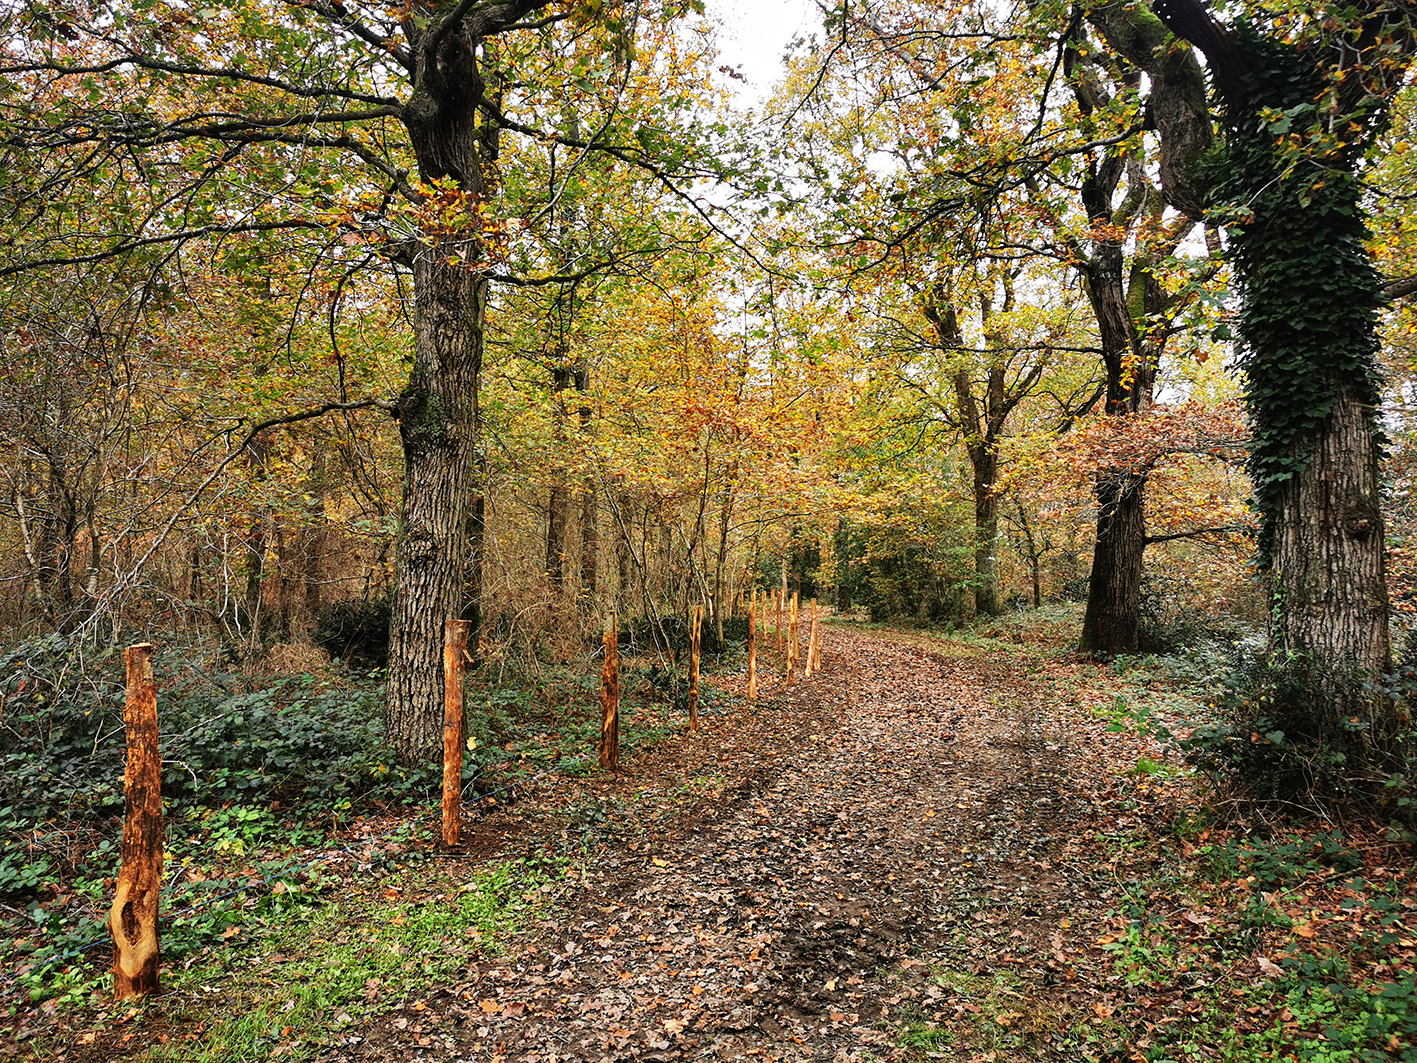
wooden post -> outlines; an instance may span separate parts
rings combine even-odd
[[[748,608],[748,642],[747,646],[748,660],[748,677],[747,696],[750,703],[755,702],[757,697],[757,672],[756,649],[757,644],[755,627],[757,616],[757,592],[755,587]]]
[[[161,770],[151,644],[144,643],[125,649],[127,688],[124,716],[126,728],[127,756],[124,779],[126,812],[121,845],[121,867],[108,923],[115,945],[113,967],[115,1000],[128,1000],[158,991],[160,958],[158,916],[164,846],[164,836],[160,784]]]
[[[471,622],[450,618],[445,623],[444,663],[445,695],[442,813],[442,833],[445,846],[456,846],[460,839],[461,782],[464,743],[463,734],[462,668]]]
[[[776,605],[775,627],[776,641],[776,649],[780,655],[784,649],[783,638],[783,619],[784,595],[781,591],[777,591],[775,595]]]
[[[789,683],[793,681],[793,674],[799,658],[799,640],[798,635],[799,613],[799,592],[794,592],[790,601],[788,623],[787,676]]]
[[[603,636],[604,660],[601,692],[602,726],[599,753],[599,765],[618,775],[618,716],[619,694],[618,659],[618,627],[616,614],[612,612]]]
[[[810,617],[809,640],[804,672],[805,677],[810,677],[819,666],[817,657],[818,651],[818,638],[817,625],[818,621],[817,602],[815,598],[811,600]]]
[[[703,609],[701,605],[696,605],[692,612],[690,647],[689,725],[690,731],[699,731],[698,712],[701,631]]]
[[[822,644],[823,640],[819,634],[815,641],[814,670],[818,672],[823,671],[822,662]],[[815,628],[817,615],[815,603],[814,601],[814,611],[813,615]]]

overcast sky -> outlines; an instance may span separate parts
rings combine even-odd
[[[807,0],[706,0],[706,15],[720,26],[719,39],[723,63],[738,68],[747,79],[746,83],[734,81],[744,107],[752,106],[767,98],[784,73],[782,58],[788,42],[795,36],[820,30],[821,15],[815,4]]]

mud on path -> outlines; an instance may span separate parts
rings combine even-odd
[[[543,910],[535,926],[500,956],[481,960],[453,984],[344,1034],[325,1059],[566,1060],[874,1060],[923,1055],[903,1031],[968,1025],[978,998],[939,973],[957,971],[964,982],[1008,972],[1018,1011],[994,1012],[991,1020],[1016,1035],[997,1044],[996,1058],[1046,1056],[1071,994],[1087,981],[1076,966],[1089,918],[1106,904],[1109,880],[1077,839],[1097,815],[1096,729],[1073,705],[1045,703],[1026,659],[1005,654],[950,656],[882,636],[834,631],[825,636],[827,672],[790,688],[777,687],[754,713],[712,721],[704,733],[676,740],[659,762],[635,765],[632,779],[604,789],[632,808],[650,804],[667,775],[699,779],[717,794],[667,826],[634,825],[590,864],[580,885]]]

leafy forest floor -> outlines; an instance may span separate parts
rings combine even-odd
[[[1072,658],[1063,624],[1005,621],[957,640],[834,626],[824,635],[824,673],[789,687],[774,679],[755,708],[729,696],[697,735],[678,733],[639,749],[618,781],[597,774],[557,776],[474,822],[462,852],[439,853],[428,838],[385,837],[392,823],[362,819],[342,839],[349,849],[229,924],[219,941],[164,969],[165,993],[139,1008],[75,995],[15,1006],[0,1024],[0,1054],[47,1060],[645,1060],[1344,1060],[1417,1059],[1417,904],[1409,852],[1366,823],[1269,819],[1219,797],[1155,741],[1145,721],[1182,722],[1206,692],[1174,665],[1143,658],[1103,665]],[[713,681],[730,696],[744,679],[728,673]]]

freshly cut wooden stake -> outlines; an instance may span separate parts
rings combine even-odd
[[[821,640],[817,635],[817,621],[818,615],[816,602],[814,598],[812,605],[812,640],[813,648],[812,653],[814,670],[820,672],[822,668],[821,657]]]
[[[755,702],[757,697],[757,671],[756,648],[757,644],[755,627],[757,614],[757,592],[755,587],[748,608],[748,675],[747,696],[750,703]]]
[[[127,688],[124,716],[126,728],[127,756],[124,780],[126,811],[121,847],[121,867],[108,923],[115,945],[113,966],[115,999],[127,1000],[158,991],[160,954],[158,924],[158,909],[162,875],[164,835],[160,786],[161,770],[151,644],[144,643],[125,649]]]
[[[618,627],[616,614],[612,612],[603,637],[604,657],[601,691],[602,725],[599,752],[599,765],[618,775],[618,718],[619,696]]]
[[[445,693],[442,811],[442,835],[445,846],[456,846],[460,839],[461,794],[464,741],[464,721],[462,697],[462,669],[471,623],[449,617],[445,622],[444,667]]]
[[[774,593],[776,609],[775,623],[776,649],[780,655],[784,648],[783,631],[783,612],[785,595],[779,591]]]
[[[786,670],[787,681],[790,685],[794,680],[794,672],[799,656],[798,624],[799,596],[798,592],[794,592],[789,606],[787,659]]]
[[[702,605],[696,605],[693,609],[691,625],[690,654],[689,724],[689,729],[696,732],[699,728],[698,712],[701,634],[702,616]]]
[[[818,616],[816,599],[812,599],[810,605],[810,618],[808,647],[804,670],[804,676],[809,678],[818,666],[817,655],[818,649],[817,630]]]

